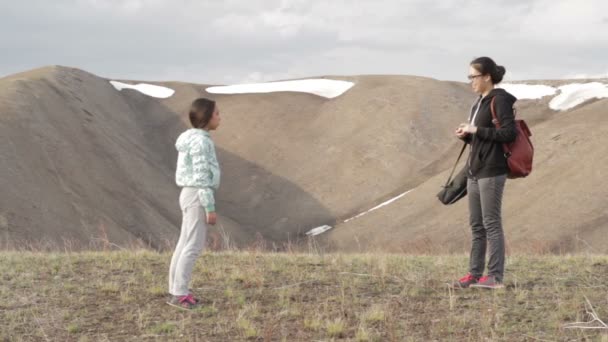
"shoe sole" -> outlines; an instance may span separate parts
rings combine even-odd
[[[470,285],[470,288],[475,288],[492,289],[501,289],[505,288],[505,286],[501,284],[502,285]]]
[[[189,311],[191,311],[197,308],[200,305],[195,305],[190,308],[187,308],[182,306],[178,304],[175,304],[170,302],[166,302],[166,304],[170,305],[170,306],[178,308],[182,310]]]
[[[173,297],[173,295],[169,294],[169,299],[165,303],[171,306],[180,307],[176,304],[173,304],[170,302]],[[195,298],[195,305],[199,306],[202,305],[202,301],[198,298]],[[182,306],[182,309],[188,310],[190,309],[183,308]],[[191,291],[190,293],[192,293]]]

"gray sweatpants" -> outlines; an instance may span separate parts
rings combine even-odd
[[[183,216],[180,235],[175,251],[172,257],[169,274],[169,293],[176,296],[180,296],[187,295],[189,291],[188,285],[190,281],[193,268],[196,260],[204,248],[206,237],[206,213],[200,201],[197,188],[184,187],[181,192],[179,200]]]
[[[489,241],[489,250],[488,275],[495,276],[497,280],[502,281],[504,273],[505,257],[505,249],[504,236],[502,224],[501,211],[503,192],[507,177],[505,174],[500,176],[480,179],[468,179],[467,188],[469,201],[470,219],[470,223],[472,230],[472,243],[470,259],[470,273],[476,277],[481,277],[484,273],[487,244]]]

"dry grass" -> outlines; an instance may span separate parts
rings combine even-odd
[[[200,258],[195,270],[192,287],[205,303],[201,308],[192,312],[181,311],[164,304],[169,254],[141,251],[63,253],[0,252],[0,341],[119,341],[174,340],[219,341],[323,341],[340,340],[363,341],[608,341],[607,329],[570,329],[567,323],[591,321],[589,304],[599,319],[608,321],[608,256],[515,256],[507,259],[507,289],[494,292],[479,290],[449,291],[444,283],[466,272],[467,257],[463,256],[417,256],[366,254],[345,255],[281,254],[246,252],[206,253]]]

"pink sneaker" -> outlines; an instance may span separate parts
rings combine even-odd
[[[503,285],[502,281],[497,280],[495,276],[485,276],[480,278],[478,282],[475,284],[470,285],[471,288],[480,288],[495,289],[499,289],[504,288],[504,283]]]
[[[199,300],[195,299],[193,295],[190,292],[188,295],[180,296],[173,296],[167,303],[167,304],[183,309],[189,310],[194,309],[200,305]]]

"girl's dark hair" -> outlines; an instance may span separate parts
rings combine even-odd
[[[189,111],[189,118],[191,123],[194,128],[203,128],[207,126],[213,115],[216,105],[215,101],[210,100],[205,98],[199,98],[194,100]]]
[[[497,84],[501,82],[506,72],[505,67],[497,65],[491,58],[487,57],[480,57],[473,60],[470,65],[483,75],[490,75],[493,84]]]

